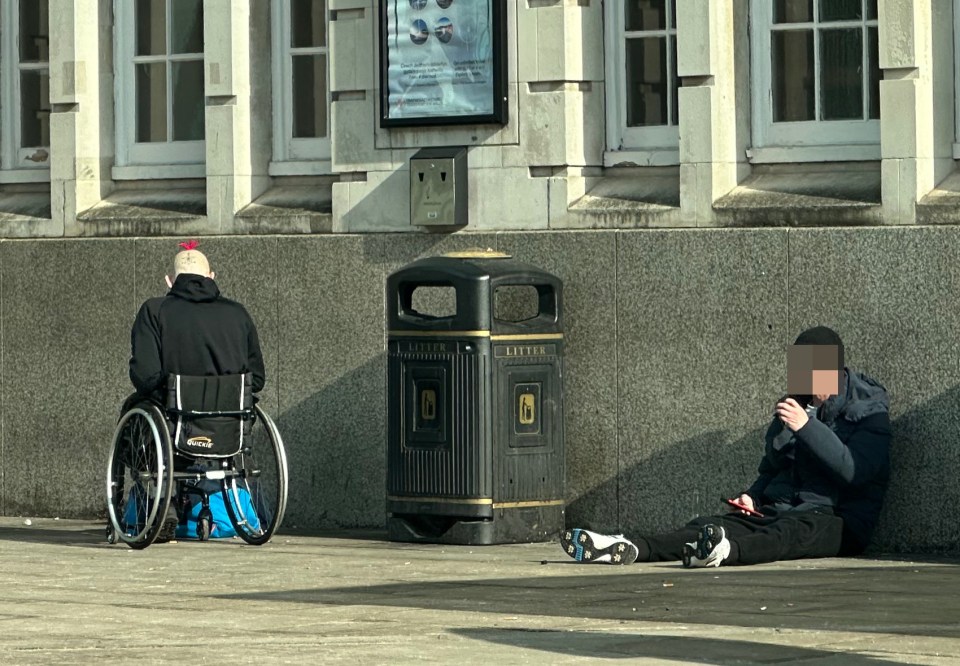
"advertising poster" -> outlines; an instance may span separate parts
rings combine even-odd
[[[503,77],[504,19],[500,0],[382,0],[381,30],[382,74],[382,126],[481,123],[505,123],[504,84]]]

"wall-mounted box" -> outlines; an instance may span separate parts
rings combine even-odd
[[[465,226],[467,222],[468,207],[467,203],[467,152],[465,147],[422,148],[410,159],[410,206],[411,224],[415,226]]]

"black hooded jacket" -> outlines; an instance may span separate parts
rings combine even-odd
[[[250,316],[241,304],[222,297],[215,282],[207,277],[185,273],[178,276],[172,287],[165,297],[149,299],[141,306],[131,332],[130,378],[140,395],[149,395],[162,388],[169,373],[205,376],[251,372],[253,376],[253,392],[259,392],[265,384],[265,370],[256,328]]]
[[[847,369],[844,392],[826,401],[818,410],[817,415],[794,434],[778,418],[774,418],[765,436],[765,454],[759,466],[759,476],[747,492],[766,513],[814,509],[833,511],[844,520],[844,551],[859,552],[867,546],[879,515],[889,479],[889,445],[891,436],[888,395],[883,386],[866,375]]]

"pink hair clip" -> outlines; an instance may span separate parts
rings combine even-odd
[[[200,243],[196,240],[189,240],[191,241],[183,242],[179,243],[180,247],[181,247],[185,250],[189,251],[190,250],[194,250]]]

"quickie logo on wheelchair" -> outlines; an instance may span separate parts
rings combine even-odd
[[[186,442],[186,446],[200,448],[209,449],[214,446],[214,442],[208,437],[202,436],[190,438]]]

